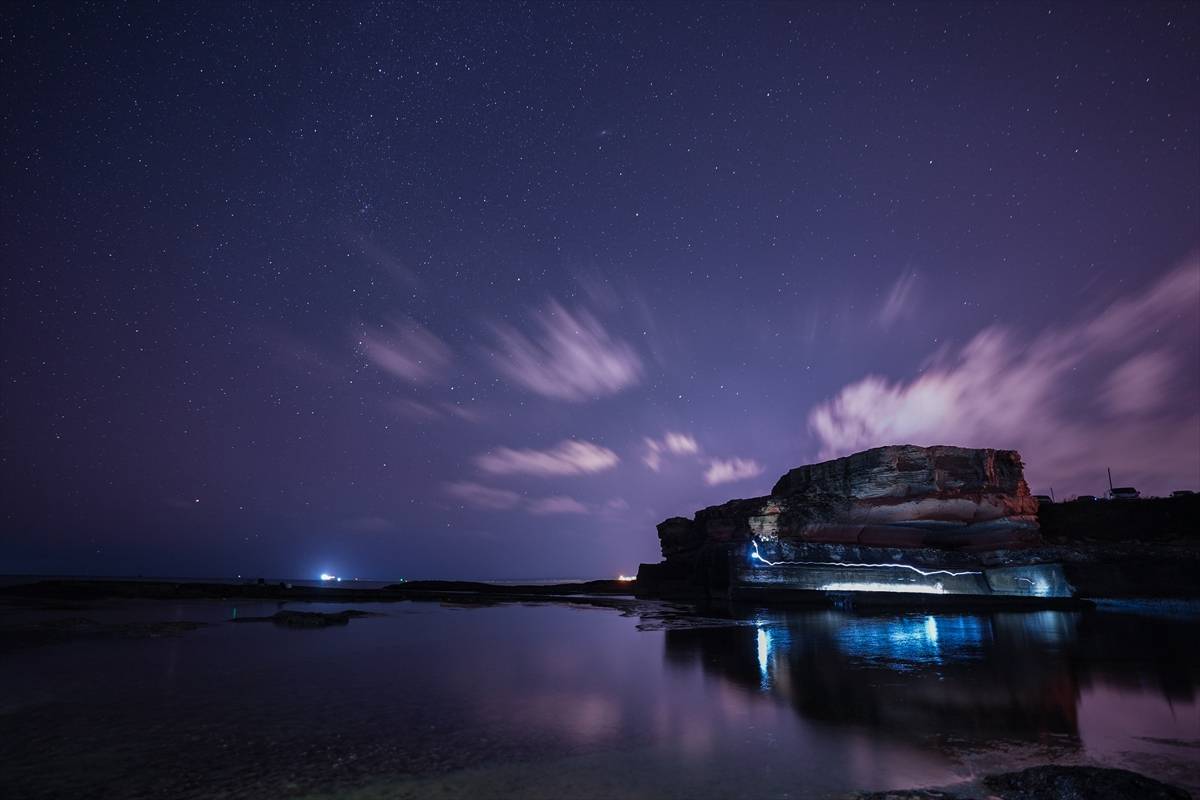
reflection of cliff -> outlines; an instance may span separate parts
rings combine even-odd
[[[1103,683],[1119,688],[1154,689],[1170,702],[1193,702],[1200,691],[1200,618],[1176,618],[1133,613],[1139,607],[1135,603],[1124,607],[1127,612],[1083,615],[1080,620],[1078,641],[1072,655],[1082,666],[1079,671],[1081,685],[1088,686]]]
[[[765,693],[787,701],[805,718],[840,725],[864,725],[901,738],[1038,741],[1048,736],[1078,742],[1077,701],[1080,689],[1096,681],[1137,686],[1158,685],[1168,697],[1191,700],[1200,684],[1200,626],[1195,622],[1109,614],[1052,612],[948,615],[858,616],[837,611],[759,615],[750,626],[667,631],[665,660],[676,665],[702,665],[703,669],[750,691]]]
[[[832,611],[762,617],[760,627],[668,631],[665,657],[673,663],[700,661],[704,668],[750,690],[768,692],[789,701],[803,717],[838,724],[865,725],[908,738],[998,736],[1031,741],[1047,734],[1077,735],[1075,709],[1076,681],[1066,650],[1074,636],[1076,616],[1064,613],[863,617]]]

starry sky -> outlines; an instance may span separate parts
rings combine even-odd
[[[0,192],[3,531],[0,572],[91,574],[538,578],[612,576],[658,558],[655,522],[736,497],[763,495],[786,468],[887,443],[952,444],[1020,449],[1034,492],[1103,493],[1106,473],[1149,494],[1200,486],[1200,7],[1187,3],[470,4],[92,3],[6,4],[0,12],[3,135]]]

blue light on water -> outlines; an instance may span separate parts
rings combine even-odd
[[[938,641],[938,633],[936,619],[932,616],[926,616],[924,625],[926,637],[936,649]]]
[[[763,618],[756,619],[755,644],[756,657],[759,673],[760,690],[764,692],[773,691],[779,678],[777,672],[781,667],[786,669],[786,663],[793,644],[793,630],[778,620],[773,621]]]
[[[949,661],[972,660],[979,657],[986,631],[987,620],[971,616],[940,616],[929,615],[922,617],[907,617],[884,619],[847,619],[837,633],[838,644],[847,655],[867,661],[880,662],[901,669],[912,666],[939,665]]]
[[[769,688],[769,666],[770,662],[772,641],[770,632],[766,629],[760,626],[757,631],[757,657],[760,674],[760,685],[764,690]]]

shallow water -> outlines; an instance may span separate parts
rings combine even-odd
[[[354,604],[384,614],[321,630],[292,630],[267,623],[229,624],[229,617],[270,615],[278,603],[129,602],[70,609],[4,609],[0,614],[7,630],[66,616],[106,623],[197,620],[211,625],[162,639],[89,635],[51,644],[10,636],[0,648],[0,766],[6,795],[17,797],[446,797],[817,798],[858,790],[960,784],[990,772],[1049,762],[1124,766],[1196,790],[1200,788],[1200,617],[1189,606],[1160,615],[1132,605],[1092,612],[878,615],[825,611],[785,613],[748,610],[729,620],[663,618],[651,604],[629,612],[545,604],[463,608],[424,603]],[[288,604],[301,610],[338,610],[351,606]]]

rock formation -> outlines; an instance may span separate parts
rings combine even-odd
[[[693,519],[673,517],[657,525],[664,564],[644,570],[648,582],[685,579],[707,585],[720,584],[729,571],[730,553],[747,552],[755,542],[766,557],[823,561],[856,560],[898,560],[898,548],[908,563],[974,563],[979,552],[1040,545],[1036,503],[1024,481],[1020,456],[1016,451],[936,446],[895,445],[877,448],[834,460],[792,469],[778,480],[769,496],[734,500],[698,511]]]
[[[988,548],[1038,543],[1037,505],[1024,482],[1020,457],[1015,451],[938,446],[925,448],[905,445],[877,448],[827,462],[794,468],[778,480],[770,496],[728,502],[698,511],[693,520],[675,516],[657,526],[663,555],[667,560],[687,554],[706,544],[756,540],[831,543],[892,547]]]

